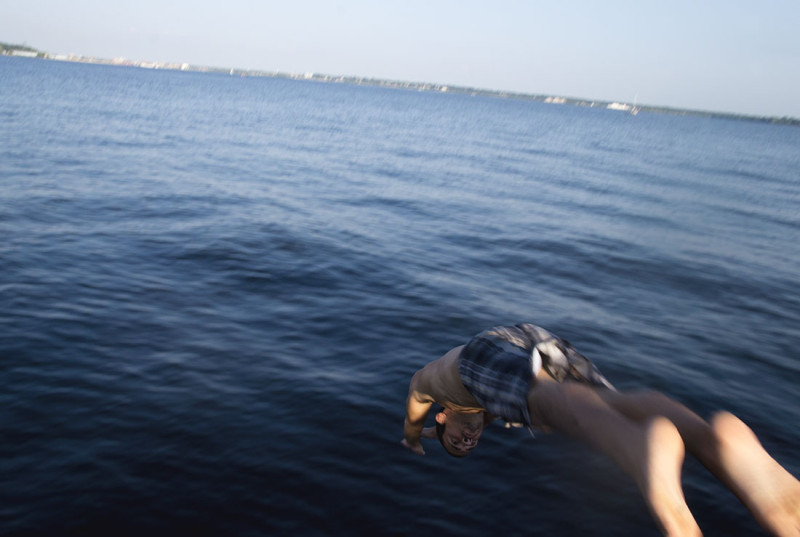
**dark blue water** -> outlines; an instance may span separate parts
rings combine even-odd
[[[455,461],[433,443],[421,459],[400,447],[406,391],[412,372],[482,329],[498,323],[535,322],[574,342],[620,389],[648,387],[665,391],[705,415],[728,408],[750,424],[776,459],[800,475],[800,270],[800,129],[744,122],[618,112],[458,95],[0,58],[0,535],[415,535],[656,535],[656,530],[632,482],[601,456],[562,437],[491,427],[474,457]],[[759,531],[741,504],[691,459],[683,469],[687,499],[706,535],[751,535]]]

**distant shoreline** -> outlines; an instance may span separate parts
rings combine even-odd
[[[365,77],[306,73],[301,74],[284,72],[201,66],[184,63],[152,62],[122,58],[108,59],[75,55],[50,54],[25,45],[13,45],[0,42],[0,55],[103,65],[136,67],[140,68],[223,74],[232,76],[277,78],[357,85],[374,86],[422,91],[471,95],[534,101],[552,104],[558,104],[614,110],[635,115],[640,112],[749,121],[781,125],[800,126],[800,119],[787,116],[779,117],[706,111],[620,102],[587,99],[540,94],[534,94],[476,88],[433,83],[399,81]]]

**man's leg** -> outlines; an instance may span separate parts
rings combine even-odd
[[[676,425],[688,450],[745,504],[762,527],[775,535],[800,537],[800,482],[779,465],[764,449],[750,428],[733,415],[726,412],[720,412],[713,417],[710,424],[683,405],[657,392],[636,392],[628,394],[609,391],[597,392],[608,404],[627,417],[641,423],[655,416],[664,416]]]
[[[643,423],[635,423],[613,408],[599,396],[596,390],[586,385],[570,382],[561,384],[544,377],[528,393],[528,405],[534,424],[551,428],[588,444],[609,457],[634,479],[663,534],[679,536],[700,535],[700,531],[686,504],[680,481],[684,450],[680,435],[674,425],[664,418],[656,417]]]

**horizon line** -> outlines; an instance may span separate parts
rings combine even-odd
[[[501,98],[509,98],[575,106],[594,107],[604,107],[608,109],[628,112],[634,115],[640,111],[674,115],[685,115],[751,121],[781,125],[800,126],[800,119],[789,115],[775,116],[684,108],[662,105],[646,105],[634,103],[558,95],[523,92],[456,85],[445,83],[413,81],[379,78],[357,75],[346,75],[310,72],[299,73],[274,70],[252,69],[196,65],[185,62],[167,62],[144,60],[134,60],[122,57],[110,59],[70,53],[69,55],[42,51],[26,44],[18,45],[0,42],[0,54],[15,57],[23,57],[82,63],[155,69],[210,73],[269,78],[283,78],[331,83],[344,83],[447,93],[470,94]]]

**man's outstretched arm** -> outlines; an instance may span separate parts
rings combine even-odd
[[[421,370],[414,375],[410,384],[406,407],[406,413],[404,425],[404,437],[401,443],[413,452],[419,455],[424,455],[425,453],[420,441],[423,431],[425,422],[433,401],[428,397],[418,391],[417,388],[420,378],[425,373]]]

